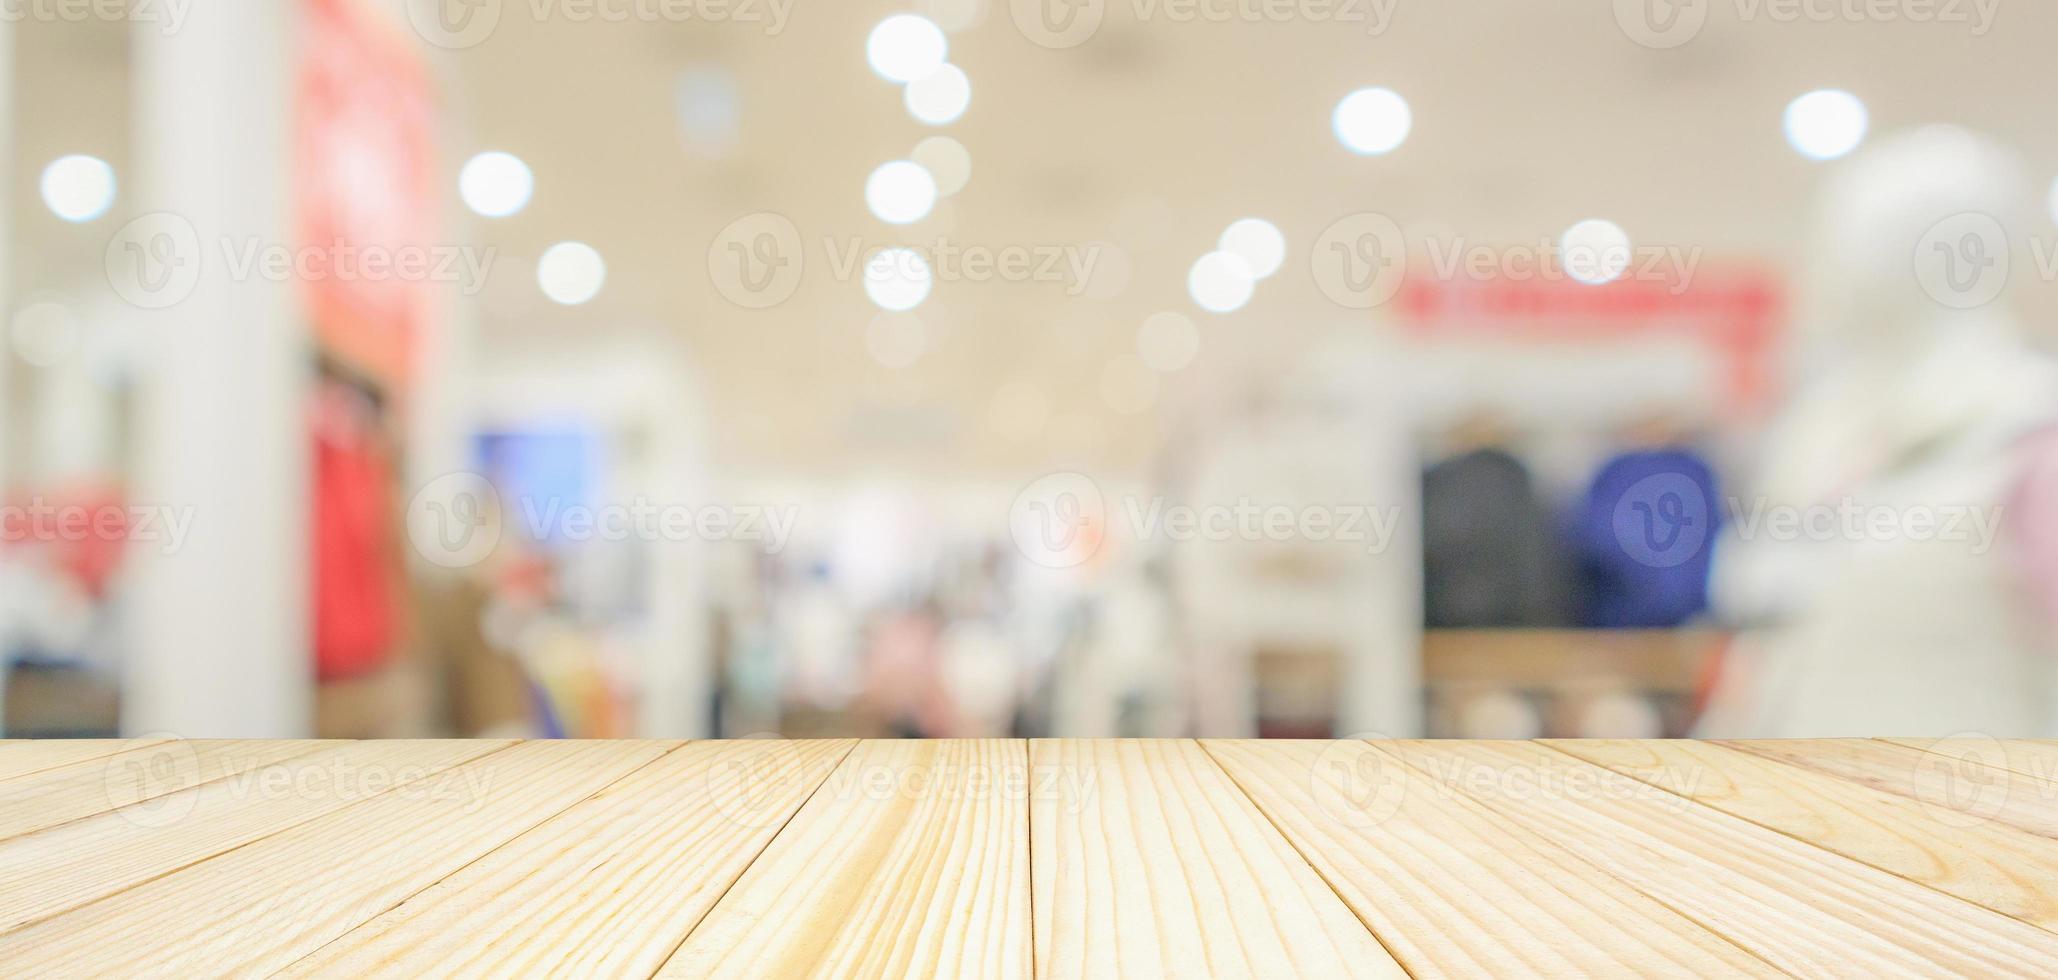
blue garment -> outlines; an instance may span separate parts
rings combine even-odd
[[[1717,479],[1711,467],[1690,449],[1675,448],[1625,453],[1609,461],[1599,470],[1572,522],[1569,535],[1578,566],[1582,625],[1596,628],[1674,628],[1685,624],[1707,608],[1712,551],[1722,519]]]

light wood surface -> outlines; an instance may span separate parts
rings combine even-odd
[[[1035,741],[1032,759],[1049,784],[1035,795],[1030,832],[1035,884],[1037,962],[1048,976],[1396,977],[1405,975],[1347,907],[1196,743],[1188,741],[1061,741]]]
[[[856,976],[1080,977],[1922,975],[2049,976],[2058,940],[2058,744],[1967,739],[1792,742],[747,741],[743,742],[0,742],[0,976]]]
[[[1760,755],[1747,743],[1656,742],[1652,743],[1550,743],[1572,755],[1660,785],[1672,785],[1697,802],[1983,906],[2049,928],[2058,927],[2058,892],[2049,884],[2058,880],[2058,841],[1983,817],[1976,813],[1917,798],[1913,777],[1925,757],[1887,744],[1879,757],[1834,742],[1814,756],[1801,752],[1801,759],[1837,760],[1820,766],[1793,766],[1774,760],[1796,756],[1791,746],[1768,742]],[[1862,781],[1823,777],[1835,769],[1862,777]],[[1895,785],[1911,790],[1907,796],[1873,787]],[[1990,785],[2004,786],[2004,774],[1991,771]]]
[[[1022,792],[1027,767],[1023,743],[1007,741],[868,741],[848,756],[666,964],[661,975],[683,977],[850,976],[1027,976],[1029,969],[1029,854]]]

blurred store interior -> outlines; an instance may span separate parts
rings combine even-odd
[[[2044,74],[2058,6],[1966,3],[1955,18],[1877,4],[1795,19],[1758,5],[1690,4],[1705,21],[1647,20],[1640,4],[1176,4],[962,0],[536,3],[524,0],[174,0],[114,5],[45,0],[0,17],[0,652],[5,736],[1395,736],[2058,736],[2058,140]]]

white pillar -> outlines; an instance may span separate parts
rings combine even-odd
[[[183,293],[177,304],[144,313],[152,344],[139,369],[135,502],[191,515],[191,530],[179,552],[135,549],[122,685],[122,729],[129,734],[163,731],[190,736],[305,737],[311,729],[313,683],[308,618],[308,483],[311,466],[305,398],[310,371],[302,312],[289,285],[254,276],[233,282],[224,249],[290,244],[294,4],[271,0],[221,0],[194,5],[182,30],[168,38],[153,24],[140,24],[133,34],[135,214],[167,212],[124,252],[110,252],[110,278],[118,281],[150,261],[152,287],[166,257],[199,269],[189,293],[174,274],[170,293],[148,293],[146,308]]]
[[[705,569],[712,547],[696,540],[656,541],[650,580],[649,634],[645,637],[638,711],[638,735],[649,738],[704,738],[722,735],[713,730],[714,664],[706,612],[709,589]],[[641,489],[653,500],[707,506],[709,485],[702,463],[701,442],[704,435],[699,408],[697,374],[685,373],[692,381],[678,386],[658,399],[658,412],[651,417],[655,438],[652,484]]]

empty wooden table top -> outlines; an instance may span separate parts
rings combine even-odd
[[[1939,741],[1671,742],[1142,741],[262,742],[164,740],[0,743],[0,976],[402,975],[1187,977],[1617,975],[2049,975],[2058,959],[2058,743],[1966,738]]]

